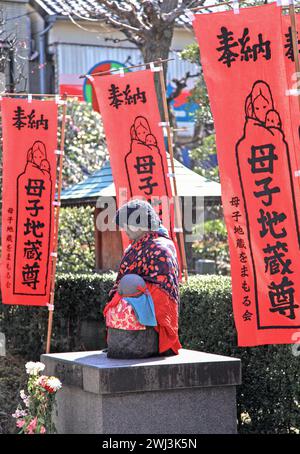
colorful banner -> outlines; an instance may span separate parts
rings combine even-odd
[[[145,70],[119,75],[114,75],[95,77],[93,82],[105,130],[113,176],[116,188],[118,207],[124,203],[124,199],[120,200],[122,191],[126,191],[125,202],[132,198],[141,197],[152,203],[159,215],[165,212],[163,204],[164,196],[170,201],[172,196],[170,181],[168,177],[168,167],[162,126],[158,125],[161,121],[157,100],[154,82],[154,73],[149,70]],[[171,214],[166,225],[172,238],[176,242],[173,225],[173,205],[171,205]]]
[[[56,171],[57,125],[57,104],[53,101],[40,101],[34,100],[30,102],[24,99],[10,99],[6,98],[1,101],[3,142],[3,181],[1,281],[2,303],[7,304],[46,306],[49,302],[50,293],[51,261],[50,257],[53,243],[54,215],[54,208],[53,204],[55,193]]]
[[[299,199],[299,183],[295,174],[295,157],[296,153],[293,129],[291,125],[292,115],[290,97],[286,95],[287,84],[281,16],[281,9],[274,4],[242,9],[236,15],[232,11],[210,14],[195,15],[194,28],[200,47],[201,61],[208,89],[215,125],[218,156],[222,189],[222,198],[230,249],[234,316],[237,329],[239,346],[252,346],[265,344],[293,343],[293,333],[300,330],[300,282],[298,270],[300,266]]]

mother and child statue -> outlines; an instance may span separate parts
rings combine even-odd
[[[181,346],[178,336],[179,276],[179,268],[175,245],[169,236],[166,228],[162,225],[159,217],[149,203],[141,200],[132,200],[118,210],[116,216],[116,224],[125,231],[131,242],[129,246],[125,251],[120,263],[119,271],[114,285],[109,295],[110,300],[105,307],[104,314],[107,330],[107,356],[111,358],[126,359],[177,355]]]

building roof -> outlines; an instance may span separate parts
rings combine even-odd
[[[98,0],[30,0],[31,5],[43,15],[56,16],[61,18],[71,16],[78,20],[83,19],[83,20],[104,19],[103,13],[103,8]],[[184,12],[177,21],[177,25],[186,26],[191,27],[190,19],[189,19]],[[136,0],[136,4],[138,5],[138,0]]]
[[[99,197],[116,197],[116,192],[109,161],[106,161],[100,170],[96,171],[87,178],[81,182],[63,190],[61,194],[61,202],[63,206],[94,204]],[[206,201],[210,203],[220,203],[221,191],[221,185],[203,177],[189,169],[179,162],[175,160],[175,171],[177,184],[178,196],[185,197],[191,196],[196,197],[205,197]],[[170,159],[168,157],[169,170],[171,171]]]
[[[80,16],[84,19],[94,18],[93,12],[96,12],[99,8],[99,2],[96,0],[63,0],[65,1],[57,0],[31,0],[32,6],[36,6],[42,13],[48,15],[67,16],[71,14],[77,16],[80,20]]]

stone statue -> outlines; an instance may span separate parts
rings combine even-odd
[[[132,242],[125,252],[120,264],[120,269],[114,287],[110,293],[111,299],[104,309],[107,329],[108,357],[115,358],[140,358],[158,355],[176,355],[181,347],[178,337],[178,309],[179,297],[178,280],[179,270],[175,247],[166,230],[162,225],[155,211],[149,203],[139,200],[134,200],[120,207],[117,213],[116,222],[127,234]]]

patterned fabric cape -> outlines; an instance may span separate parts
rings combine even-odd
[[[138,274],[146,281],[150,282],[157,285],[170,296],[173,301],[179,303],[179,291],[178,284],[179,270],[175,246],[173,242],[168,236],[164,228],[158,231],[145,233],[139,240],[134,242],[127,248],[121,261],[119,272],[113,288],[110,293],[111,298],[116,293],[119,282],[124,275],[129,274]]]

